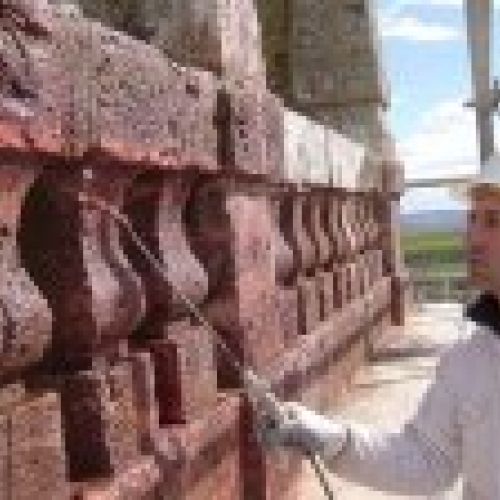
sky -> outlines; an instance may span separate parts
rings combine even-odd
[[[396,140],[399,156],[404,163],[406,178],[440,177],[477,172],[479,163],[476,136],[474,110],[463,106],[471,98],[470,65],[468,57],[467,38],[463,11],[465,0],[376,0],[379,31],[381,36],[382,64],[389,82],[391,105],[388,116],[391,129]],[[451,198],[446,189],[418,190],[408,191],[402,199],[402,211],[409,212],[425,209],[442,209],[465,208],[461,204]],[[494,0],[492,47],[492,77],[500,74],[500,1]],[[496,145],[500,137],[500,127],[496,124]]]

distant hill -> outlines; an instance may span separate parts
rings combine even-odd
[[[466,210],[428,210],[419,212],[405,213],[400,214],[401,230],[404,232],[440,232],[444,231],[461,232],[465,231],[466,227]]]

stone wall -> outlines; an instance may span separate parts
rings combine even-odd
[[[395,272],[390,210],[393,185],[387,170],[367,166],[364,144],[356,144],[309,118],[286,109],[282,99],[269,93],[258,72],[250,79],[234,78],[234,68],[220,74],[172,61],[163,50],[83,17],[80,10],[27,0],[2,0],[2,71],[0,83],[0,495],[7,499],[230,499],[292,499],[302,463],[296,455],[264,451],[255,439],[255,415],[242,389],[240,377],[211,330],[197,320],[186,305],[186,299],[196,306],[240,360],[268,379],[279,396],[309,401],[325,409],[349,389],[349,380],[392,310]],[[116,215],[135,231],[165,268],[158,270],[138,249]]]

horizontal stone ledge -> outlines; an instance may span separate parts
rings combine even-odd
[[[391,280],[387,276],[380,280],[363,296],[355,299],[334,313],[331,318],[324,322],[311,334],[298,337],[298,344],[273,361],[260,376],[269,381],[277,393],[282,393],[284,386],[300,386],[301,378],[306,377],[308,372],[316,366],[323,364],[326,360],[341,350],[343,345],[362,328],[369,325],[380,313],[390,307],[391,299]],[[336,332],[342,332],[336,336]]]
[[[0,119],[0,160],[24,159],[34,164],[42,163],[50,160],[55,162],[70,161],[85,163],[91,163],[95,166],[112,164],[141,169],[151,169],[182,170],[190,168],[206,173],[218,172],[220,168],[216,159],[202,153],[193,154],[180,151],[173,148],[161,151],[147,148],[141,146],[110,139],[103,141],[99,144],[83,148],[79,145],[73,153],[71,146],[63,141],[60,131],[52,130],[48,127],[41,131],[37,131],[18,123]]]

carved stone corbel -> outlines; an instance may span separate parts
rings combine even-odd
[[[291,193],[284,195],[280,210],[280,226],[286,241],[292,249],[294,260],[294,281],[298,291],[298,329],[300,334],[306,334],[312,331],[316,325],[320,315],[320,306],[315,280],[309,276],[313,272],[315,263],[315,249],[312,241],[308,234],[304,223],[307,198],[305,193]]]
[[[208,278],[202,265],[191,249],[184,220],[184,215],[191,188],[190,178],[179,175],[154,172],[147,172],[137,178],[127,195],[126,210],[133,222],[134,228],[153,252],[165,265],[167,280],[162,279],[154,269],[131,247],[126,243],[135,264],[146,284],[146,315],[145,320],[148,327],[148,336],[161,336],[162,325],[166,322],[184,318],[190,313],[181,295],[195,304],[200,304],[204,300],[208,290]]]
[[[313,269],[316,255],[314,245],[306,229],[305,225],[307,209],[307,198],[305,193],[290,192],[282,196],[280,208],[280,227],[286,242],[293,251],[295,274],[304,274]]]
[[[208,278],[203,266],[191,249],[186,221],[186,212],[192,188],[192,180],[185,172],[178,174],[151,171],[140,175],[131,187],[127,196],[126,210],[130,217],[136,230],[148,247],[165,266],[165,272],[163,277],[131,246],[125,245],[146,286],[146,311],[144,323],[138,331],[136,341],[139,348],[150,350],[154,364],[156,398],[158,402],[159,425],[162,429],[175,424],[187,424],[194,419],[201,418],[217,401],[217,383],[215,371],[214,340],[202,325],[198,324],[191,315],[186,300],[197,307],[204,301],[208,291]]]
[[[79,190],[88,196],[98,197],[120,209],[130,173],[108,165],[92,169],[59,165],[45,170],[33,187],[26,201],[26,224],[22,236],[24,250],[32,275],[46,295],[54,314],[54,326],[53,347],[50,358],[57,368],[79,366],[82,362],[86,368],[96,352],[107,352],[110,356],[119,346],[118,339],[126,339],[138,323],[143,313],[144,303],[142,286],[138,276],[131,267],[120,245],[120,230],[116,222],[107,213],[92,205],[80,203],[77,197]]]
[[[329,240],[324,228],[322,217],[322,209],[323,199],[325,195],[323,190],[319,188],[313,188],[310,194],[306,209],[305,225],[308,230],[311,239],[314,245],[316,260],[316,268],[322,268],[327,264],[331,256],[331,248],[329,244]]]
[[[330,245],[330,256],[329,267],[337,262],[340,255],[340,242],[341,238],[340,231],[340,201],[337,195],[331,191],[325,194],[323,209],[323,219],[324,229],[329,239]]]

